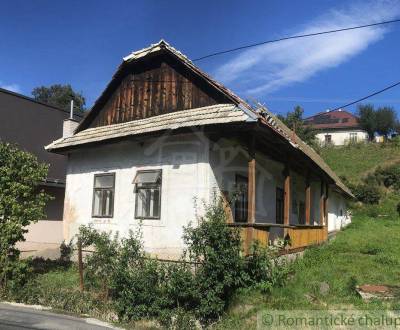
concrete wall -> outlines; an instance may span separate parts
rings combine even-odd
[[[35,255],[38,256],[46,256],[53,257],[54,254],[48,255],[47,252],[52,249],[57,255],[59,251],[59,247],[63,240],[63,220],[64,188],[60,187],[43,186],[39,187],[54,198],[48,202],[45,208],[46,220],[40,220],[37,222],[32,224],[27,227],[28,231],[25,235],[25,241],[18,243],[17,247],[23,252],[23,256]]]
[[[357,135],[357,142],[362,142],[367,140],[368,139],[368,135],[365,131],[361,130],[344,130],[340,131],[325,131],[321,133],[316,134],[316,137],[320,142],[323,146],[325,143],[325,136],[327,135],[331,135],[331,139],[333,145],[345,145],[349,143],[350,139],[350,133],[356,133]]]
[[[37,251],[49,249],[57,249],[58,251],[60,245],[63,240],[63,222],[61,221],[41,220],[36,223],[32,224],[27,227],[28,231],[25,235],[26,241],[18,243],[18,247],[21,251],[25,252],[30,251]]]

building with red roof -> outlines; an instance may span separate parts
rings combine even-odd
[[[349,112],[339,109],[340,110],[322,112],[305,119],[305,123],[315,128],[319,132],[315,135],[322,145],[332,144],[335,145],[344,145],[350,143],[355,143],[365,141],[368,139],[368,135],[366,131],[361,128],[358,117]]]

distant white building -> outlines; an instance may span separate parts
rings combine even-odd
[[[335,111],[329,111],[320,113],[305,119],[305,123],[311,125],[319,132],[315,135],[322,145],[330,144],[335,145],[344,145],[352,143],[362,142],[368,140],[368,133],[362,129],[359,123],[358,117],[346,111],[340,109]]]

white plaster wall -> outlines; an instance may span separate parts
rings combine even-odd
[[[64,211],[64,238],[69,241],[77,233],[79,226],[91,224],[98,230],[119,232],[121,236],[126,236],[130,230],[142,228],[144,245],[148,252],[156,254],[162,258],[175,258],[179,256],[184,246],[182,238],[183,228],[190,222],[197,223],[198,218],[203,212],[202,208],[203,202],[209,203],[214,193],[234,190],[236,174],[248,175],[248,152],[233,142],[223,139],[217,142],[211,142],[201,134],[187,134],[179,136],[159,138],[142,144],[129,141],[89,148],[84,151],[77,151],[70,154],[68,164]],[[275,223],[276,187],[283,188],[283,164],[275,161],[259,153],[256,157],[256,222]],[[135,195],[133,181],[137,170],[162,169],[161,220],[144,220],[141,224],[135,217]],[[101,219],[92,217],[93,182],[95,173],[115,172],[115,187],[114,214],[112,218]],[[292,171],[292,201],[295,197],[298,203],[305,200],[305,178]],[[320,182],[313,182],[311,187],[312,191],[312,220],[319,220],[319,208]],[[330,230],[343,220],[331,219],[338,211],[341,200],[333,192],[330,196],[329,222]],[[299,221],[292,202],[290,223],[295,224]]]
[[[357,133],[357,142],[362,142],[367,140],[368,139],[368,135],[365,131],[361,130],[348,130],[346,131],[324,131],[326,132],[316,134],[316,138],[319,140],[322,145],[325,143],[325,135],[331,135],[332,137],[332,144],[335,145],[344,145],[349,143],[350,135],[350,133]]]
[[[144,245],[148,252],[157,254],[161,257],[177,257],[181,252],[183,245],[182,237],[183,229],[190,222],[196,222],[195,197],[199,200],[209,201],[210,193],[210,186],[208,180],[210,171],[208,158],[209,142],[201,135],[191,136],[167,137],[140,144],[133,142],[126,142],[92,148],[87,150],[70,154],[68,166],[64,214],[64,235],[67,240],[71,239],[77,232],[80,225],[93,224],[96,229],[107,231],[118,231],[121,236],[126,236],[130,230],[137,230],[140,223],[134,216],[135,212],[135,199],[134,186],[132,182],[138,170],[162,169],[161,220],[143,220],[142,226]],[[115,184],[114,217],[105,219],[91,218],[92,209],[93,187],[94,173],[115,172]]]
[[[328,204],[328,231],[331,232],[337,231],[348,225],[351,221],[351,217],[348,213],[346,202],[345,198],[341,195],[335,192],[330,191],[329,195]],[[342,216],[339,214],[342,209]]]

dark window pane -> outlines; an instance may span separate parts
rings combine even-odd
[[[95,176],[95,188],[113,188],[114,186],[114,176],[112,175],[97,175],[99,176]]]

